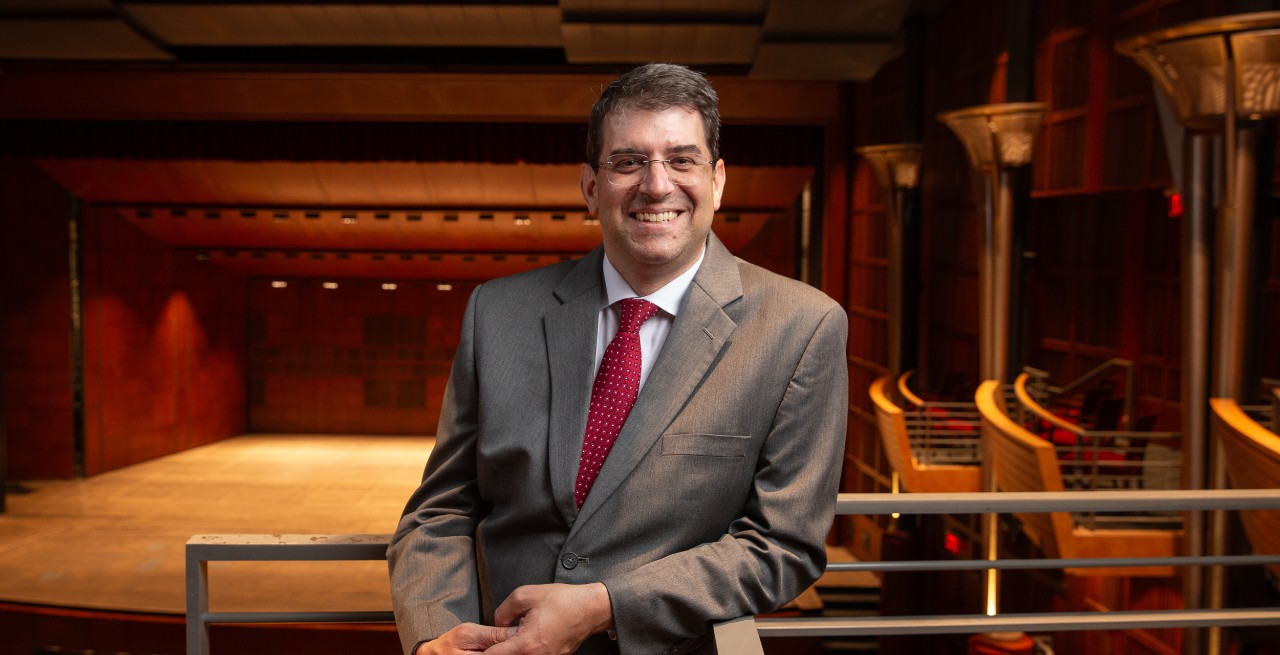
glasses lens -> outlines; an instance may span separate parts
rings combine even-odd
[[[648,161],[640,157],[624,156],[612,156],[607,161],[609,179],[613,184],[626,186],[637,185],[643,181],[647,173]]]
[[[629,156],[612,156],[606,162],[610,183],[621,186],[633,186],[642,183],[655,165],[663,166],[669,180],[675,184],[692,184],[699,180],[699,168],[706,163],[689,156],[676,156],[668,160],[650,160]]]

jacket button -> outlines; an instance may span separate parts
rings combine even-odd
[[[561,562],[563,567],[566,569],[573,569],[579,564],[579,557],[574,553],[570,552],[562,556]]]

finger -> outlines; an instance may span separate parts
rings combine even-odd
[[[505,639],[490,646],[484,651],[484,655],[512,655],[520,653],[528,652],[528,648],[521,644],[529,640],[523,637],[519,638],[515,638],[518,628],[504,628],[510,631],[511,638]]]
[[[515,624],[531,607],[526,597],[525,587],[519,587],[495,609],[495,624],[499,626],[510,626]]]
[[[483,651],[507,639],[514,632],[514,628],[468,624],[464,624],[457,627],[456,644],[459,649],[467,651]]]

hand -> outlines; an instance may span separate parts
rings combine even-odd
[[[486,655],[567,655],[574,652],[589,636],[609,629],[613,623],[612,609],[607,589],[601,582],[582,585],[558,584],[530,585],[519,587],[495,610],[495,621],[499,627],[519,624],[510,638],[486,650]]]
[[[464,623],[454,627],[436,639],[421,644],[413,655],[458,655],[466,653],[479,653],[507,638],[514,633],[513,628],[485,626],[472,623]]]

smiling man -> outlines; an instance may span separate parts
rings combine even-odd
[[[846,318],[842,309],[819,291],[734,258],[710,230],[727,178],[719,150],[719,116],[716,93],[701,75],[678,65],[650,64],[627,73],[607,86],[592,110],[581,187],[588,209],[601,224],[603,245],[584,258],[478,286],[469,302],[433,450],[420,487],[411,497],[388,552],[394,608],[405,653],[581,653],[664,654],[714,652],[709,627],[719,621],[773,610],[800,594],[825,567],[824,538],[831,524],[847,417]]]

